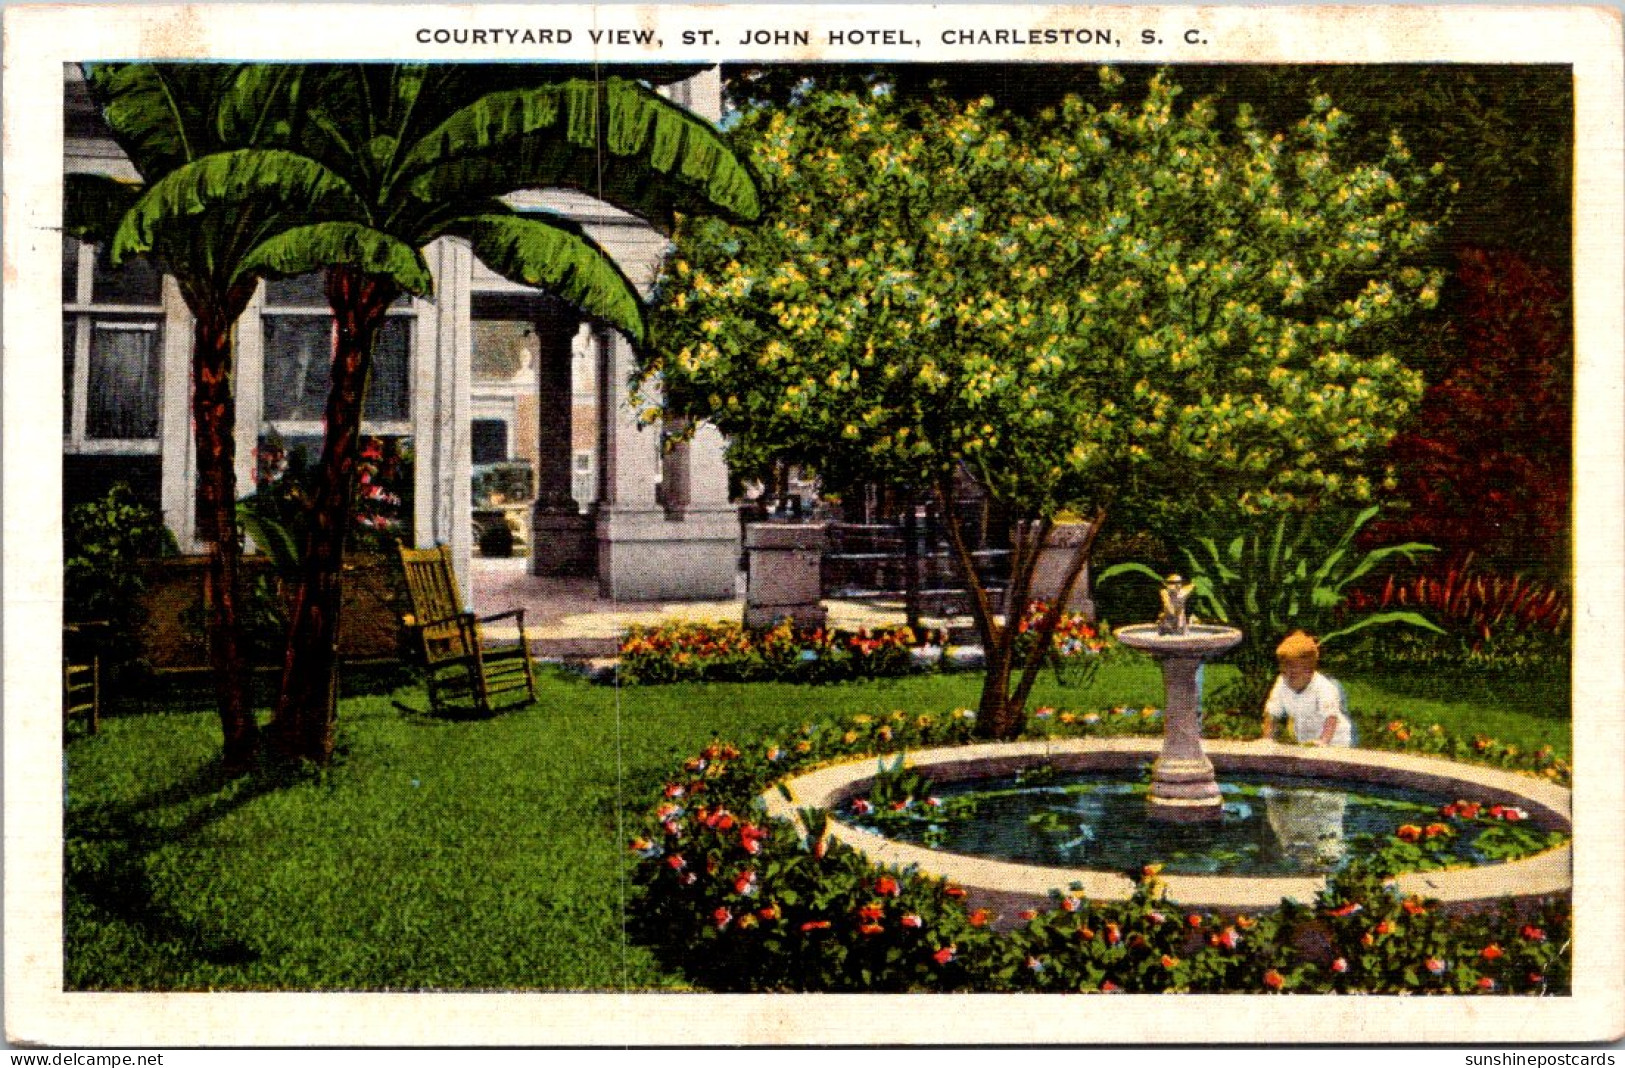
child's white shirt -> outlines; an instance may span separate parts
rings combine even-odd
[[[1351,746],[1351,723],[1343,707],[1341,689],[1333,680],[1316,671],[1303,691],[1294,691],[1282,677],[1278,677],[1265,704],[1265,714],[1278,720],[1285,719],[1290,722],[1295,736],[1299,743],[1321,738],[1327,718],[1335,718],[1337,722],[1330,743],[1334,746]]]

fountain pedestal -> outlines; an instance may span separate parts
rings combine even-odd
[[[1160,663],[1165,687],[1163,748],[1154,765],[1149,797],[1152,817],[1169,821],[1196,822],[1215,820],[1221,817],[1223,801],[1212,766],[1203,749],[1200,731],[1197,677],[1202,662],[1231,648],[1242,640],[1242,633],[1234,628],[1192,624],[1178,633],[1161,633],[1155,623],[1118,628],[1116,636],[1122,644],[1150,654]]]

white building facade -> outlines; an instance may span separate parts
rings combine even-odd
[[[729,501],[723,438],[708,426],[674,449],[663,448],[662,426],[644,424],[628,393],[635,353],[625,337],[538,290],[508,282],[478,263],[463,240],[443,238],[424,250],[436,283],[432,299],[404,299],[392,310],[375,355],[364,430],[388,456],[401,458],[395,487],[373,487],[391,524],[416,545],[450,544],[467,594],[475,551],[473,483],[477,470],[502,460],[529,470],[527,499],[508,494],[502,504],[527,510],[529,568],[537,575],[596,575],[601,595],[620,601],[727,599],[735,595],[739,544],[738,513]],[[174,282],[138,262],[113,271],[96,249],[66,237],[63,250],[64,474],[67,503],[91,498],[120,481],[160,508],[182,551],[198,549],[195,454],[190,414],[191,320]],[[312,464],[320,448],[332,342],[331,319],[318,275],[262,284],[236,329],[236,478],[245,497],[280,464],[301,455]],[[647,296],[668,244],[639,219],[586,196],[562,191],[536,191],[512,199],[516,207],[545,207],[578,221]],[[135,171],[99,125],[76,68],[69,67],[66,170],[135,179]],[[720,75],[714,68],[665,90],[675,101],[714,121],[720,116]]]

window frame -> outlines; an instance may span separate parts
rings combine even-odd
[[[321,438],[325,435],[325,419],[271,419],[267,417],[262,385],[269,377],[271,354],[265,347],[265,320],[279,318],[321,319],[331,322],[334,313],[328,304],[271,304],[268,283],[261,282],[255,298],[255,313],[252,324],[255,348],[258,352],[262,390],[256,415],[259,437],[271,431],[283,439],[312,437]],[[389,317],[409,320],[404,348],[407,363],[402,372],[406,393],[406,411],[400,419],[377,419],[367,416],[363,419],[362,434],[378,437],[412,437],[415,432],[414,414],[418,403],[415,386],[417,337],[419,326],[416,300],[402,300],[391,306],[385,314]],[[242,327],[250,325],[246,316]]]
[[[164,409],[165,353],[169,331],[175,328],[168,313],[169,289],[175,283],[166,275],[160,274],[160,289],[156,304],[131,304],[99,302],[94,299],[95,274],[98,245],[64,234],[61,240],[72,245],[75,255],[74,294],[62,304],[65,353],[72,331],[72,380],[65,383],[67,425],[62,436],[64,455],[151,456],[161,455],[165,431]],[[153,360],[156,369],[151,388],[156,421],[153,436],[137,438],[94,437],[90,434],[89,387],[94,336],[99,323],[137,324],[155,334]]]

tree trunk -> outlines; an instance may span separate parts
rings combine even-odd
[[[231,321],[199,314],[194,330],[194,355],[192,404],[199,480],[197,517],[201,536],[208,544],[205,591],[206,609],[206,639],[223,733],[223,763],[228,771],[243,772],[253,761],[258,743],[258,728],[250,698],[250,674],[244,651],[244,637],[239,608],[241,546],[237,531],[234,456],[235,410]]]
[[[296,588],[273,730],[279,748],[289,755],[323,764],[331,757],[337,693],[337,649],[340,620],[344,545],[351,522],[365,396],[374,345],[396,291],[391,285],[347,267],[333,267],[328,271],[327,292],[337,327],[323,448],[308,513],[300,580]]]
[[[936,489],[949,539],[971,595],[972,607],[984,649],[985,673],[976,722],[977,736],[997,740],[1016,739],[1025,725],[1025,705],[1061,617],[1064,607],[1089,558],[1095,534],[1105,519],[1105,509],[1096,512],[1088,538],[1078,548],[1058,595],[1032,632],[1032,641],[1017,665],[1017,641],[1030,597],[1032,580],[1040,554],[1053,527],[1049,520],[1018,523],[1012,541],[1011,574],[1004,610],[1003,625],[994,620],[992,603],[978,574],[958,515],[950,507],[951,485],[940,481]]]

